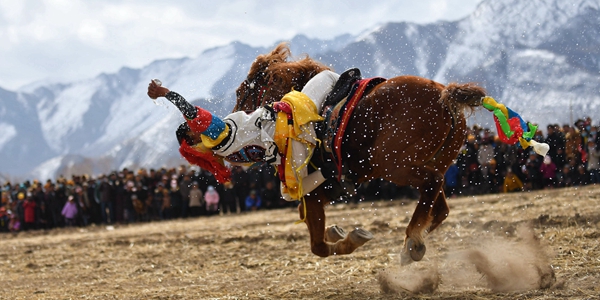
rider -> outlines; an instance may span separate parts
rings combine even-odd
[[[292,190],[282,184],[282,195],[288,200],[296,200],[308,193],[326,180],[319,169],[308,176],[307,163],[312,150],[300,141],[306,141],[315,146],[317,141],[313,122],[322,120],[318,112],[326,98],[337,82],[339,75],[331,71],[322,71],[310,80],[300,92],[293,91],[285,95],[281,102],[277,102],[272,106],[263,106],[248,114],[241,111],[232,113],[222,119],[207,111],[186,101],[184,97],[152,80],[148,87],[148,96],[153,99],[164,96],[181,111],[186,120],[177,130],[177,137],[180,144],[180,152],[188,161],[212,172],[220,182],[228,181],[229,171],[222,162],[222,158],[232,163],[249,163],[262,161],[277,165],[283,162],[277,146],[277,140],[280,133],[276,116],[278,110],[304,114],[297,118],[307,120],[304,128],[297,138],[289,139],[288,146],[291,150],[286,152],[286,162],[295,172],[299,187]],[[286,119],[284,127],[286,132],[288,127]],[[288,176],[286,168],[286,179],[290,179]]]

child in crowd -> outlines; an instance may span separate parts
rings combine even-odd
[[[214,214],[218,211],[219,201],[219,195],[213,186],[211,185],[212,186],[208,186],[207,190],[204,196],[206,204],[206,210],[209,215]]]
[[[503,192],[505,193],[521,191],[523,190],[524,186],[521,180],[516,175],[512,170],[513,169],[509,168],[508,167],[506,176],[504,182],[504,187]]]
[[[258,210],[261,206],[262,205],[262,201],[261,197],[257,194],[256,190],[252,190],[245,200],[246,208],[247,211],[254,211]]]
[[[77,206],[77,204],[75,203],[73,195],[69,195],[71,196],[68,196],[68,200],[65,204],[63,208],[61,213],[65,220],[65,223],[67,227],[71,227],[76,225],[76,219],[78,211]]]

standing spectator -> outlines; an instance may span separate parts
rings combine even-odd
[[[141,177],[141,179],[136,181],[136,198],[132,198],[132,203],[134,207],[136,214],[136,219],[139,221],[148,221],[148,211],[149,209],[147,203],[151,203],[151,197],[152,197],[150,188],[148,185],[150,181],[148,177]]]
[[[150,207],[151,207],[150,213],[150,217],[152,220],[156,220],[160,219],[162,210],[164,195],[164,184],[162,181],[158,183],[156,188],[153,193]]]
[[[200,168],[197,173],[197,181],[201,190],[206,191],[209,185],[216,186],[217,182],[215,178],[211,173],[206,170]]]
[[[96,224],[100,224],[102,220],[101,214],[101,210],[98,197],[97,190],[98,190],[97,183],[94,179],[88,176],[82,184],[84,191],[84,195],[87,199],[87,203],[89,203],[90,207],[90,222]]]
[[[126,182],[125,187],[124,211],[124,219],[127,223],[131,223],[135,222],[137,214],[134,205],[134,199],[138,201],[137,195],[137,191],[136,182],[130,179]]]
[[[16,196],[17,200],[13,204],[11,209],[14,216],[15,217],[17,218],[19,223],[19,227],[23,226],[24,220],[24,211],[23,206],[25,199],[25,192],[18,192]]]
[[[483,180],[482,177],[482,173],[478,161],[477,157],[479,145],[476,141],[475,135],[468,135],[467,141],[465,145],[464,156],[463,160],[465,165],[464,167],[465,173],[467,180],[467,185],[471,193],[477,193],[478,190]]]
[[[224,213],[230,214],[233,213],[239,213],[238,209],[237,198],[234,187],[232,182],[228,181],[223,186],[220,199],[223,214]]]
[[[181,217],[182,211],[182,197],[180,187],[181,183],[176,179],[179,178],[175,175],[173,175],[170,184],[169,197],[171,205],[170,210],[171,208],[170,218],[177,218]],[[180,181],[183,182],[183,180]]]
[[[131,200],[135,215],[134,217],[135,221],[139,222],[142,221],[146,221],[147,219],[147,208],[144,202],[145,201],[140,200],[137,194],[133,193],[131,196]]]
[[[493,193],[497,193],[502,191],[501,190],[503,183],[503,179],[501,178],[504,178],[505,174],[500,174],[499,171],[499,167],[495,159],[492,159],[491,163],[490,164],[489,174],[488,174],[490,186],[489,187],[489,192]]]
[[[261,206],[262,205],[262,201],[261,197],[257,194],[256,190],[251,190],[249,194],[246,198],[245,201],[245,205],[246,211],[254,211],[258,210]]]
[[[263,177],[261,173],[263,169],[267,169],[264,167],[268,164],[266,163],[259,163],[261,164],[256,164],[247,169],[246,172],[248,175],[248,181],[249,187],[248,185],[249,190],[255,190],[259,191],[264,185],[263,180],[262,182]]]
[[[275,168],[273,165],[264,162],[261,168],[261,178],[262,176],[261,182],[263,182],[263,186],[267,186],[266,185],[269,181],[273,181],[274,185],[276,189],[279,189],[280,185],[280,181]]]
[[[190,192],[192,188],[192,182],[191,178],[189,174],[184,174],[183,178],[179,184],[179,191],[181,199],[181,204],[179,217],[184,218],[188,217],[188,213],[190,198]]]
[[[281,199],[280,191],[279,189],[275,187],[275,182],[273,181],[267,181],[264,188],[261,191],[262,198],[264,206],[264,207],[270,209],[279,207],[280,203],[280,197]]]
[[[586,120],[579,119],[574,123],[575,127],[579,132],[581,135],[581,141],[582,145],[586,145],[587,144],[587,140],[591,123],[591,119],[586,118]]]
[[[582,141],[582,137],[578,129],[573,127],[569,127],[568,131],[565,136],[566,140],[565,145],[565,152],[567,159],[575,158],[578,164],[581,162],[581,157]]]
[[[566,173],[568,177],[568,182],[570,183],[569,187],[574,186],[579,184],[580,180],[579,176],[578,165],[575,158],[571,158],[566,166],[568,166],[569,170],[570,171]]]
[[[445,181],[444,179],[445,195],[448,197],[455,197],[458,193],[459,184],[460,180],[460,172],[458,167],[455,161],[450,165],[444,176]]]
[[[600,128],[599,126],[592,126],[590,130],[590,140],[591,138],[595,142],[597,146],[600,145],[600,134],[598,134],[598,131]]]
[[[182,181],[184,178],[188,173],[187,166],[182,164],[182,165],[179,166],[178,175],[178,179],[177,177],[178,182]]]
[[[67,186],[66,188],[65,182],[66,184],[66,180],[65,178],[61,176],[57,181],[55,190],[56,204],[56,209],[57,209],[56,213],[58,217],[59,223],[58,227],[62,227],[65,225],[64,222],[64,218],[63,218],[61,213],[62,209],[67,201],[68,193]]]
[[[10,220],[5,206],[0,206],[0,232],[8,232],[9,230],[9,226],[8,228],[9,222]]]
[[[573,185],[576,186],[582,186],[588,183],[589,177],[586,170],[585,166],[579,163],[576,167],[576,171],[574,177]]]
[[[62,222],[60,213],[62,208],[59,204],[56,196],[55,189],[55,185],[51,182],[47,182],[45,186],[44,185],[45,191],[45,200],[48,206],[47,208],[48,214],[48,218],[49,228],[55,228],[60,226]]]
[[[535,152],[531,151],[525,165],[524,164],[526,178],[525,182],[525,186],[527,190],[538,190],[542,188],[542,177],[540,169],[542,163],[538,156]]]
[[[37,206],[35,202],[32,197],[32,194],[29,192],[27,192],[27,195],[23,203],[23,211],[24,215],[23,219],[24,221],[23,225],[23,229],[27,231],[28,230],[36,229],[36,208]]]
[[[99,188],[99,195],[102,220],[102,223],[106,224],[115,222],[114,215],[113,199],[114,195],[114,186],[112,181],[111,181],[103,175],[101,177],[101,182]]]
[[[571,169],[568,165],[564,165],[562,168],[557,171],[556,180],[556,186],[560,188],[573,186],[572,185],[572,181],[571,180],[570,173],[569,175]]]
[[[4,190],[6,191],[1,191],[0,207],[8,207],[10,201],[9,194],[8,190]]]
[[[564,165],[564,158],[565,157],[559,158],[559,153],[564,156],[565,140],[564,134],[558,131],[558,124],[549,124],[547,127],[547,137],[544,142],[548,144],[550,148],[549,149],[548,154],[551,158],[554,163],[560,166]],[[563,164],[559,164],[562,162]]]
[[[491,167],[491,162],[494,158],[495,154],[494,149],[492,145],[493,141],[493,137],[489,135],[489,130],[486,129],[485,134],[479,146],[477,154],[477,161],[480,167],[482,178],[482,185],[480,188],[480,192],[487,193],[489,189],[490,185],[489,170]]]
[[[189,206],[190,216],[195,217],[197,217],[201,215],[203,210],[204,210],[204,200],[202,192],[199,188],[199,186],[198,182],[193,182],[189,197],[190,198],[189,202]]]
[[[544,188],[554,188],[556,184],[556,166],[549,155],[545,155],[543,162],[540,167],[540,171],[542,175],[543,185]]]
[[[148,176],[147,177],[147,184],[149,192],[149,194],[155,189],[160,179],[158,172],[154,169],[150,169],[150,172]]]
[[[74,191],[73,198],[74,196],[74,201],[77,205],[78,213],[78,220],[77,222],[79,225],[86,226],[89,224],[90,214],[90,205],[84,192],[82,187],[76,184]]]
[[[126,196],[125,191],[124,173],[115,174],[117,173],[111,173],[111,179],[114,185],[114,200],[113,198],[114,204],[114,211],[115,222],[119,223],[123,222],[125,214],[125,200]]]
[[[172,206],[171,195],[171,191],[165,188],[161,190],[163,195],[162,201],[162,205],[160,209],[160,217],[162,220],[166,220],[171,219],[173,210]]]
[[[245,205],[245,201],[241,201],[242,199],[246,199],[249,188],[249,181],[247,173],[243,169],[242,167],[238,166],[234,166],[232,173],[232,179],[236,193],[238,199],[240,199],[239,204],[242,211],[246,211]]]
[[[600,183],[600,150],[595,141],[589,138],[587,145],[588,157],[587,165],[587,169],[589,176],[589,183],[592,184]]]
[[[14,214],[10,214],[10,219],[8,227],[10,232],[16,232],[20,231],[21,227],[21,223],[19,219],[18,215]]]
[[[206,193],[205,192],[204,197],[206,204],[206,208],[207,214],[211,215],[216,213],[218,212],[219,202],[219,194],[212,185],[208,187]]]
[[[70,195],[69,197],[68,195],[68,200],[63,208],[61,213],[62,215],[65,219],[65,223],[67,227],[71,227],[76,225],[76,219],[78,212],[77,205],[75,202],[74,196]]]
[[[32,199],[36,205],[35,216],[36,214],[35,223],[35,228],[40,229],[48,229],[48,207],[42,185],[37,181],[33,186]]]

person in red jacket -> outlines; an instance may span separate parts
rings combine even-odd
[[[32,195],[29,191],[25,200],[23,204],[24,216],[24,230],[26,230],[35,229],[36,215],[36,204],[34,200],[32,199]]]

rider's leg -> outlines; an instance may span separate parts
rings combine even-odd
[[[318,113],[321,113],[321,107],[327,96],[331,92],[337,81],[339,77],[339,75],[331,71],[326,70],[321,72],[308,81],[304,87],[301,92],[307,95],[315,104],[318,110]]]

